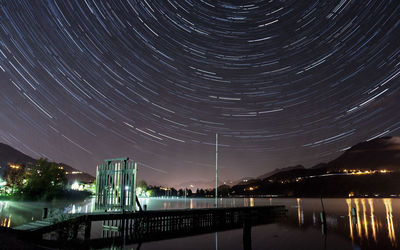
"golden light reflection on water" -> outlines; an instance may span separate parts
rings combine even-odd
[[[250,207],[254,207],[255,202],[254,204],[254,198],[250,198]]]
[[[2,200],[0,203],[0,209],[1,217],[6,217],[0,219],[0,226],[5,227],[9,227],[11,226],[11,222],[12,214],[7,215],[7,211],[6,214],[3,214],[7,209],[9,205],[8,201],[3,202]]]
[[[354,230],[357,230],[357,235],[360,240],[366,239],[368,241],[369,237],[372,237],[376,244],[378,241],[378,235],[382,235],[386,231],[384,226],[385,222],[384,217],[380,219],[375,216],[375,200],[371,198],[367,199],[359,199],[346,199],[346,203],[348,208],[349,235],[352,241],[356,240],[355,239]],[[394,225],[393,216],[392,199],[382,199],[383,204],[385,208],[385,213],[387,228],[387,236],[389,240],[393,247],[397,247],[397,244]],[[352,214],[352,209],[356,210]],[[354,202],[354,206],[352,206],[352,202]]]
[[[393,246],[396,246],[396,239],[394,227],[393,221],[392,208],[392,199],[383,199],[386,211],[386,216],[388,231],[388,236]]]
[[[356,216],[357,220],[356,221],[357,231],[359,238],[362,238],[362,230],[360,218],[360,214],[359,199],[354,199],[355,204],[356,208]]]
[[[376,228],[374,214],[374,208],[373,199],[368,199],[368,201],[370,212],[371,226],[372,232],[372,236],[375,242],[377,242],[376,232]]]
[[[8,229],[11,225],[11,215],[10,213],[9,217],[7,217],[1,220],[1,226],[4,227],[8,227]]]
[[[302,217],[301,214],[301,199],[299,198],[297,198],[297,204],[298,220],[299,226],[301,226]]]
[[[350,237],[352,241],[354,241],[353,226],[352,218],[351,209],[352,208],[351,205],[351,199],[346,199],[346,202],[348,207],[348,211],[349,225]]]
[[[366,214],[366,204],[365,199],[361,199],[361,202],[363,210],[363,220],[364,230],[364,234],[367,240],[369,238],[368,227],[368,222]]]

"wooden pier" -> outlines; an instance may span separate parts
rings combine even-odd
[[[191,209],[132,212],[98,212],[87,214],[76,214],[67,216],[63,219],[55,219],[49,218],[42,221],[38,221],[15,227],[14,230],[24,237],[28,237],[32,239],[38,239],[37,243],[49,246],[58,246],[60,239],[55,239],[51,240],[45,235],[55,234],[62,238],[66,245],[72,246],[78,243],[88,247],[105,247],[111,244],[116,245],[123,245],[158,240],[190,236],[194,235],[234,229],[243,228],[243,242],[248,242],[248,238],[251,237],[251,226],[277,222],[286,217],[286,210],[284,206],[258,206],[254,207],[224,208]],[[98,238],[91,237],[92,223],[96,222],[101,223],[102,237]],[[83,237],[79,240],[78,233],[79,230],[83,231]],[[68,233],[66,238],[66,230],[73,233]],[[60,236],[64,234],[64,238]]]

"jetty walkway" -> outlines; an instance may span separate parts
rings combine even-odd
[[[59,246],[60,241],[71,247],[78,243],[81,248],[83,246],[96,248],[109,246],[111,241],[113,245],[122,245],[140,243],[150,241],[190,236],[194,235],[234,229],[243,228],[243,239],[244,245],[251,244],[251,226],[266,224],[280,221],[286,217],[287,211],[284,206],[256,206],[254,207],[212,208],[200,209],[160,210],[153,210],[137,212],[126,212],[122,211],[114,212],[96,212],[92,213],[64,215],[54,218],[49,218],[14,227],[13,230],[25,239],[28,238],[35,241],[38,245],[55,246]],[[101,237],[91,237],[95,230],[102,231]],[[102,226],[95,228],[91,225],[96,223]]]

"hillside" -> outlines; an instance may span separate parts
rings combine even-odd
[[[386,169],[390,171],[400,171],[400,137],[384,137],[365,142],[360,143],[352,147],[339,157],[326,165],[325,168],[331,171],[339,171],[345,169],[376,170]]]
[[[0,144],[0,164],[1,170],[0,174],[4,173],[3,172],[7,167],[10,163],[24,165],[31,165],[35,163],[36,161],[35,159],[15,149],[8,145],[1,143]]]
[[[3,176],[5,172],[9,169],[9,164],[16,164],[26,166],[34,166],[37,160],[17,150],[10,146],[0,142],[0,176]],[[58,165],[63,167],[66,173],[67,178],[69,183],[71,183],[76,180],[87,182],[91,182],[95,180],[95,178],[89,174],[82,171],[76,169],[66,164],[60,163]]]
[[[306,168],[299,166],[279,169],[261,176],[254,182],[245,186],[237,185],[232,187],[233,194],[276,194],[290,196],[312,196],[319,195],[323,193],[329,196],[342,196],[350,193],[375,195],[377,193],[386,195],[390,195],[393,193],[400,194],[400,189],[394,188],[389,188],[400,181],[400,137],[383,137],[357,144],[346,151],[339,157],[327,163],[322,163],[310,168]],[[340,185],[340,189],[336,188]]]
[[[302,170],[306,169],[303,167],[305,166],[299,165],[290,167],[282,168],[278,168],[272,171],[262,175],[256,178],[262,180],[275,175],[279,173],[286,172],[294,170]]]

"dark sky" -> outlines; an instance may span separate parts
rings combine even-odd
[[[44,1],[30,1],[1,0],[0,6],[0,140],[34,157],[45,157],[58,162],[64,162],[94,175],[96,166],[106,158],[127,156],[140,163],[139,175],[150,183],[171,185],[194,180],[210,180],[214,179],[215,133],[219,134],[220,148],[220,179],[234,180],[247,176],[258,176],[276,168],[299,164],[310,167],[317,163],[332,160],[348,147],[374,137],[398,135],[400,126],[400,1],[347,1],[272,1],[150,0],[96,1],[92,0]]]

